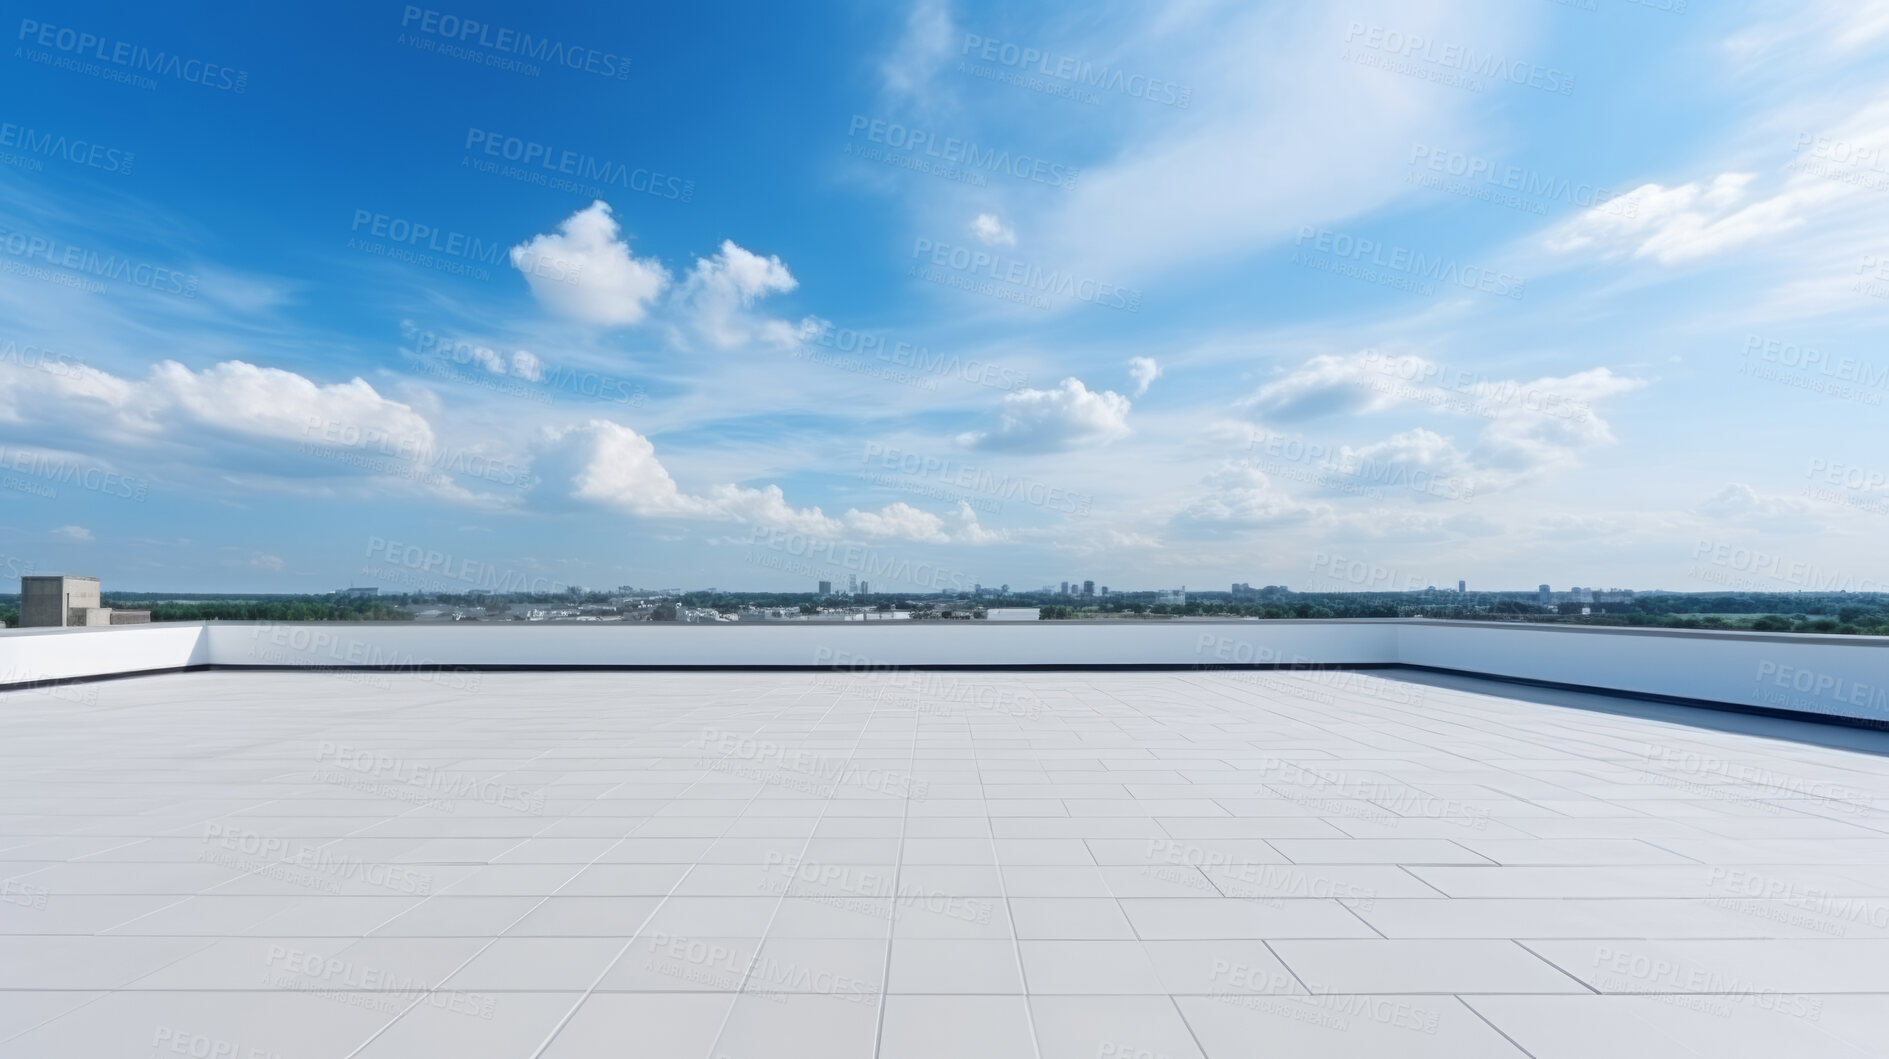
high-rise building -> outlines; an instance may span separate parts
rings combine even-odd
[[[1082,587],[1082,594],[1086,597],[1093,597],[1095,594],[1095,584],[1093,580],[1084,580]]]
[[[1457,591],[1461,594],[1466,594],[1466,581],[1459,579]]]
[[[832,592],[832,585],[831,581],[823,580],[818,582],[818,594],[822,596],[829,596]]]
[[[856,575],[849,574],[848,579],[848,595],[857,594],[859,590],[859,584]]]
[[[868,582],[860,581],[857,586],[857,594],[862,595],[866,595],[870,593]]]
[[[1549,584],[1540,584],[1538,590],[1538,602],[1546,604],[1551,601],[1552,594]]]
[[[1069,589],[1070,583],[1067,581],[1062,581],[1060,587],[1059,594],[1067,596],[1069,593]]]

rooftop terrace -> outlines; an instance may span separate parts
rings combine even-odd
[[[189,672],[0,692],[0,1056],[309,1057],[1081,1057],[1870,1056],[1889,1050],[1889,734],[1386,668],[1369,672]]]

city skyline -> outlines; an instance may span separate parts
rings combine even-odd
[[[397,592],[414,574],[375,545],[390,541],[531,584],[732,584],[784,591],[853,573],[887,594],[1108,571],[1107,585],[1321,584],[1338,563],[1383,572],[1383,586],[1598,582],[1682,591],[1881,591],[1889,457],[1879,457],[1889,362],[1879,340],[1889,305],[1889,107],[1877,85],[1889,26],[1872,7],[1840,3],[1408,5],[1366,1],[1342,12],[1209,3],[1158,14],[1119,4],[1077,24],[1054,8],[920,0],[888,9],[762,10],[732,21],[687,11],[440,9],[401,4],[333,13],[253,9],[199,21],[128,5],[20,16],[1,75],[14,103],[0,117],[0,552],[12,564],[173,591],[324,592],[355,582]]]

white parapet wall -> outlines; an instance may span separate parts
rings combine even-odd
[[[1398,657],[1405,664],[1478,673],[1483,675],[1889,723],[1889,638],[1622,628],[1612,627],[1415,621],[1400,623]]]
[[[207,639],[202,623],[164,623],[74,628],[33,628],[9,630],[0,635],[0,686],[184,668],[209,664]]]
[[[1667,630],[1406,619],[1306,621],[1055,621],[1030,624],[965,622],[718,624],[650,624],[176,623],[89,629],[17,629],[0,635],[0,686],[197,667],[334,667],[392,669],[631,667],[876,668],[1414,666],[1517,680],[1889,724],[1889,638]]]

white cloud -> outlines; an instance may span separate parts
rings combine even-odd
[[[1881,180],[1868,149],[1889,142],[1889,101],[1872,82],[1865,97],[1800,102],[1781,112],[1754,119],[1751,124],[1774,138],[1763,143],[1764,150],[1791,141],[1792,155],[1779,175],[1763,176],[1728,167],[1711,178],[1670,186],[1652,182],[1548,230],[1543,245],[1557,253],[1589,252],[1608,258],[1646,259],[1671,267],[1726,255],[1735,250],[1764,246],[1765,265],[1775,267],[1779,255],[1788,252],[1800,279],[1822,272],[1827,280],[1833,262],[1840,262],[1839,270],[1854,269],[1855,254],[1873,250],[1889,233],[1880,201]]]
[[[1236,405],[1263,418],[1286,422],[1344,413],[1364,413],[1381,411],[1398,405],[1405,390],[1401,383],[1435,376],[1437,366],[1419,357],[1389,357],[1371,350],[1349,355],[1320,354],[1281,377],[1267,383]]]
[[[1752,525],[1779,531],[1812,532],[1822,529],[1809,502],[1799,497],[1762,494],[1746,483],[1729,483],[1696,508],[1696,513],[1717,521]]]
[[[1259,527],[1301,523],[1328,513],[1326,508],[1302,502],[1278,488],[1267,474],[1250,464],[1228,463],[1205,477],[1202,482],[1210,491],[1189,502],[1176,514],[1174,521],[1180,523],[1219,524],[1235,527]]]
[[[116,410],[121,423],[156,428],[170,415],[182,414],[202,426],[257,437],[348,447],[379,443],[423,455],[433,450],[435,441],[431,425],[408,405],[381,396],[370,384],[358,377],[348,382],[324,385],[288,371],[230,360],[199,372],[168,359],[154,366],[145,382],[130,388]]]
[[[493,350],[485,347],[474,347],[470,355],[474,361],[491,373],[502,375],[507,373],[504,358]]]
[[[1091,391],[1077,378],[1068,377],[1052,390],[1025,389],[1003,397],[1001,423],[996,431],[961,434],[958,441],[981,448],[1026,451],[1054,451],[1084,444],[1104,444],[1127,436],[1131,431],[1125,420],[1131,406],[1129,398],[1112,391]]]
[[[993,213],[981,213],[974,218],[971,227],[972,232],[977,239],[986,246],[1015,246],[1017,242],[1016,234],[1013,228]]]
[[[1771,5],[1773,17],[1744,28],[1725,42],[1729,53],[1755,63],[1767,60],[1794,60],[1815,52],[1842,54],[1866,48],[1889,34],[1889,0],[1785,0]]]
[[[561,221],[557,234],[540,234],[512,248],[509,260],[525,276],[534,296],[550,310],[583,322],[605,326],[624,326],[639,323],[670,282],[670,275],[656,258],[640,259],[633,257],[608,204],[599,200]]]
[[[1545,242],[1550,250],[1561,253],[1592,249],[1608,257],[1650,258],[1664,265],[1683,264],[1782,234],[1805,223],[1812,208],[1842,193],[1834,185],[1797,184],[1769,197],[1750,201],[1748,193],[1755,174],[1725,172],[1709,180],[1668,187],[1649,182],[1610,203],[1587,210],[1550,233]]]
[[[644,517],[710,521],[737,521],[767,528],[827,538],[983,544],[1005,539],[1004,534],[982,529],[968,505],[962,503],[950,521],[898,501],[873,512],[850,509],[840,516],[828,516],[818,507],[794,508],[776,484],[755,488],[719,483],[702,495],[683,493],[656,455],[652,442],[632,429],[607,420],[594,420],[584,426],[552,435],[552,442],[573,441],[578,447],[579,469],[572,480],[574,496]]]
[[[94,541],[94,535],[89,529],[78,525],[64,525],[53,530],[52,535],[67,541],[78,543],[88,543]]]
[[[1318,355],[1237,403],[1241,408],[1278,422],[1381,413],[1395,408],[1424,407],[1442,414],[1477,418],[1485,423],[1467,454],[1439,434],[1420,428],[1362,448],[1335,447],[1329,472],[1357,476],[1360,467],[1391,476],[1396,486],[1441,475],[1451,499],[1458,485],[1474,493],[1509,487],[1525,479],[1573,464],[1582,450],[1614,442],[1610,425],[1595,409],[1600,402],[1645,386],[1644,380],[1620,376],[1603,366],[1565,376],[1521,380],[1495,379],[1479,373],[1448,369],[1424,357],[1408,354],[1394,356],[1368,351],[1354,355]]]
[[[1529,477],[1574,464],[1582,450],[1614,443],[1610,424],[1593,410],[1600,401],[1644,387],[1644,380],[1616,375],[1602,366],[1562,377],[1545,377],[1526,382],[1482,382],[1471,389],[1480,410],[1491,419],[1472,447],[1469,455],[1478,467]]]
[[[1341,58],[1349,44],[1365,58],[1381,58],[1347,39],[1353,24],[1395,27],[1402,39],[1451,42],[1495,55],[1531,46],[1522,35],[1532,15],[1519,5],[1460,6],[1360,0],[1337,10],[1321,5],[1168,5],[1129,25],[1106,19],[1091,37],[1058,40],[1057,52],[1096,58],[1096,66],[1139,71],[1190,93],[1186,106],[1167,105],[1164,91],[1129,115],[1111,149],[1065,162],[1082,168],[1075,188],[1036,214],[1012,218],[1029,231],[1043,261],[1116,284],[1137,288],[1144,277],[1173,269],[1201,269],[1291,236],[1301,225],[1335,224],[1410,193],[1402,181],[1411,144],[1468,142],[1478,96],[1420,85],[1396,73]],[[1309,95],[1289,86],[1318,84]],[[1269,57],[1256,74],[1254,55]]]
[[[1008,539],[1008,533],[1001,530],[986,530],[980,525],[974,510],[968,501],[959,500],[955,511],[948,521],[947,533],[955,541],[970,544],[985,544],[1001,542]]]
[[[908,14],[901,38],[881,64],[880,71],[887,90],[897,97],[927,99],[935,94],[929,91],[934,70],[953,55],[957,35],[947,0],[916,0]]]
[[[1150,386],[1162,373],[1160,366],[1152,357],[1139,356],[1129,359],[1129,373],[1136,385],[1133,396],[1138,398],[1145,395]]]
[[[719,349],[731,349],[758,341],[788,347],[804,336],[804,326],[752,313],[755,302],[772,294],[795,290],[799,284],[778,256],[761,257],[725,239],[715,256],[698,259],[676,294],[683,320],[696,337]]]
[[[491,374],[502,375],[510,374],[529,381],[540,381],[543,377],[542,361],[536,355],[524,350],[515,350],[508,364],[504,356],[487,347],[473,347],[469,354],[472,360]]]
[[[542,360],[528,351],[518,350],[513,353],[511,368],[512,374],[531,382],[541,381],[544,377]]]
[[[1471,460],[1446,437],[1426,429],[1417,428],[1362,447],[1341,446],[1332,461],[1333,477],[1321,476],[1320,480],[1339,492],[1367,491],[1407,499],[1468,501],[1479,491]]]
[[[411,404],[384,396],[362,378],[326,385],[289,371],[230,360],[199,371],[169,359],[152,366],[143,379],[127,378],[74,362],[55,372],[0,364],[0,424],[74,447],[138,453],[143,459],[216,469],[223,482],[270,487],[314,478],[359,477],[457,502],[489,504],[498,498],[471,491],[458,483],[458,474],[474,475],[469,481],[508,485],[528,484],[486,442],[444,450],[430,421]],[[496,466],[500,477],[479,477]]]

